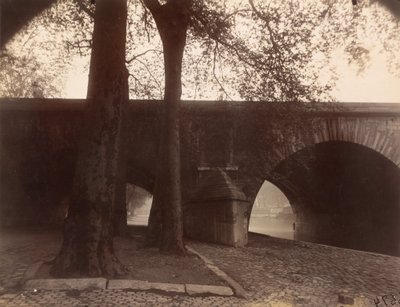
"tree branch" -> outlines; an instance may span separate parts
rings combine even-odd
[[[248,65],[253,66],[252,63],[247,60],[239,51],[237,47],[232,44],[228,42],[219,35],[217,35],[214,30],[213,32],[209,27],[209,25],[207,21],[195,11],[192,11],[192,14],[201,25],[203,29],[209,38],[215,42],[216,42],[234,51],[239,60]]]
[[[129,72],[128,76],[133,78],[135,81],[136,84],[137,82],[140,86],[144,87],[144,86],[140,80],[139,78],[138,78],[134,75],[130,73]]]
[[[149,49],[139,54],[135,55],[131,58],[131,59],[124,61],[128,64],[135,60],[141,56],[142,56],[148,53],[149,52],[153,52],[157,53],[162,54],[163,52],[157,49]]]
[[[224,93],[228,99],[232,100],[232,99],[225,89],[221,82],[216,74],[216,59],[217,55],[219,52],[218,44],[217,41],[214,49],[213,52],[213,70],[212,68],[214,78],[217,82],[220,87],[220,88]]]
[[[162,92],[162,87],[160,83],[156,77],[155,77],[146,63],[138,59],[134,59],[138,62],[143,65],[149,74],[150,76],[154,81],[157,85],[160,91],[161,94]]]
[[[277,52],[279,51],[279,47],[275,40],[274,36],[272,35],[274,34],[272,29],[270,25],[270,21],[269,18],[268,18],[259,11],[257,9],[254,4],[253,0],[248,0],[250,5],[252,9],[259,18],[264,21],[269,33],[269,36],[272,44],[274,48]]]
[[[82,0],[75,0],[75,2],[78,6],[78,8],[79,8],[83,11],[89,16],[94,19],[94,13],[90,8],[85,5],[84,4]]]
[[[148,9],[149,9],[153,16],[158,13],[161,7],[161,5],[158,0],[143,0],[143,2]]]
[[[237,10],[236,10],[233,12],[227,15],[223,20],[225,22],[232,17],[242,12],[247,12],[250,10],[248,9],[239,9]]]
[[[85,39],[74,42],[72,42],[66,41],[67,51],[69,52],[71,47],[71,49],[75,49],[77,48],[80,55],[84,55],[84,51],[87,51],[91,49],[92,47],[92,40],[90,39]]]
[[[148,42],[150,42],[150,34],[149,27],[150,23],[148,17],[148,11],[147,7],[143,1],[144,0],[140,0],[140,2],[142,6],[144,9],[143,15],[142,19],[144,24],[144,29],[146,33]]]

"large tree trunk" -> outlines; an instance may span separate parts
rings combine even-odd
[[[164,108],[158,172],[153,205],[161,204],[162,220],[162,236],[161,249],[165,251],[184,253],[182,207],[180,173],[180,147],[179,124],[179,113],[182,88],[181,81],[181,74],[183,54],[186,42],[186,34],[189,22],[189,1],[183,0],[171,0],[162,6],[157,0],[146,0],[145,2],[154,17],[163,44],[165,73],[165,83]],[[152,230],[158,230],[155,226]]]
[[[113,220],[116,183],[118,176],[121,141],[121,130],[123,114],[128,100],[128,73],[125,66],[125,48],[127,11],[126,0],[96,0],[96,7],[89,81],[86,126],[80,149],[70,201],[70,207],[64,231],[64,240],[60,251],[53,264],[52,273],[57,276],[74,276],[78,275],[95,276],[112,276],[120,273],[123,267],[114,254],[113,245]]]
[[[180,151],[179,118],[181,90],[181,75],[182,59],[186,36],[178,38],[181,41],[175,41],[172,36],[163,40],[165,73],[165,92],[164,101],[166,105],[165,124],[165,134],[163,139],[167,141],[163,149],[163,153],[167,157],[162,161],[166,163],[164,169],[160,174],[161,182],[164,192],[160,193],[165,195],[166,202],[162,208],[163,224],[163,237],[161,249],[175,251],[179,252],[184,250],[183,237],[183,226],[180,171]]]
[[[126,122],[127,124],[127,112],[123,112],[121,120],[121,124],[120,147],[118,159],[118,166],[114,199],[114,236],[128,236],[127,217],[127,202],[126,191],[127,187],[126,178],[126,173],[127,155],[125,143],[127,131]],[[127,87],[126,90],[127,102],[129,97],[129,90]],[[125,104],[124,108],[128,107]]]

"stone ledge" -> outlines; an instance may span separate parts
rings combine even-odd
[[[202,295],[230,296],[235,295],[231,288],[224,286],[189,284],[160,283],[137,280],[131,280],[117,279],[108,281],[104,278],[88,278],[76,279],[72,278],[70,279],[33,279],[26,282],[24,286],[24,290],[31,290],[35,291],[40,290],[91,290],[95,289],[106,290],[120,290],[155,291],[162,291],[172,293],[187,294],[191,296]]]
[[[160,283],[137,280],[130,280],[116,279],[114,280],[109,280],[107,288],[109,290],[126,290],[126,289],[142,291],[151,290],[170,292],[177,293],[192,295],[210,295],[227,296],[231,296],[234,294],[231,288],[224,286],[205,285],[191,284],[180,284]]]
[[[127,280],[118,279],[114,280],[109,280],[108,284],[107,289],[112,290],[122,289],[143,290],[158,290],[168,292],[185,293],[185,285],[183,284],[158,283],[145,281],[135,280]]]
[[[148,290],[151,288],[149,284],[150,283],[146,281],[134,280],[129,280],[117,279],[115,280],[109,280],[107,287],[108,290],[128,289],[137,290]]]
[[[92,290],[96,289],[103,290],[126,290],[149,291],[160,291],[172,293],[185,294],[193,296],[209,295],[224,296],[231,296],[235,294],[230,287],[225,286],[190,284],[161,283],[138,280],[117,279],[109,280],[105,278],[65,278],[55,279],[51,278],[47,279],[33,279],[44,261],[35,263],[25,271],[22,282],[24,290],[29,290],[33,291],[42,290]],[[225,273],[221,271],[214,265],[212,261],[202,256],[192,249],[188,248],[192,253],[197,254],[206,264],[206,266],[219,276],[223,275],[223,279],[229,278]]]
[[[27,281],[24,285],[24,290],[32,290],[36,289],[45,290],[67,290],[72,289],[81,290],[102,289],[106,289],[107,280],[104,278],[68,278],[66,279],[32,279]]]
[[[234,294],[231,288],[224,286],[218,286],[202,285],[190,284],[186,284],[186,291],[188,295],[210,295],[227,296],[231,296]]]
[[[203,260],[205,264],[211,271],[222,279],[229,284],[229,286],[233,288],[234,292],[237,297],[244,298],[246,299],[248,297],[247,293],[243,287],[237,282],[223,271],[216,266],[212,261],[203,255],[201,254],[192,247],[186,245],[186,248],[191,252],[198,256],[199,258]]]

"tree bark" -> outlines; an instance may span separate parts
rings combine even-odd
[[[182,209],[180,161],[179,111],[182,90],[181,79],[181,75],[183,54],[186,43],[186,34],[190,18],[189,9],[190,1],[186,0],[171,0],[162,5],[156,0],[145,0],[145,3],[151,12],[156,22],[157,26],[163,45],[165,73],[164,112],[163,116],[159,163],[155,193],[153,205],[160,201],[162,216],[162,233],[161,250],[184,254],[185,250],[183,240],[183,224]]]
[[[118,176],[121,145],[122,141],[121,135],[123,114],[128,100],[128,73],[125,66],[125,48],[127,7],[126,0],[96,0],[96,7],[88,90],[88,100],[86,114],[86,127],[82,138],[71,195],[70,206],[65,226],[63,243],[60,251],[53,263],[52,274],[58,276],[113,276],[121,273],[124,268],[114,254],[113,243],[113,220],[116,186]]]
[[[127,121],[127,112],[123,112],[121,119],[121,132],[119,148],[118,165],[116,184],[114,199],[114,236],[128,236],[127,217],[127,202],[126,191],[127,187],[126,178],[126,174],[127,154],[125,145],[125,141],[127,138],[127,129],[126,125]],[[127,84],[126,93],[127,101],[129,101],[129,90]],[[125,111],[127,108],[127,104],[124,107]]]

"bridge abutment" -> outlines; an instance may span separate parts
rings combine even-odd
[[[359,214],[340,213],[335,215],[323,213],[309,213],[296,216],[296,228],[294,240],[305,241],[334,246],[394,255],[400,255],[400,246],[398,242],[398,234],[391,230],[393,226],[380,228],[371,227],[371,224],[362,219],[363,217]]]

